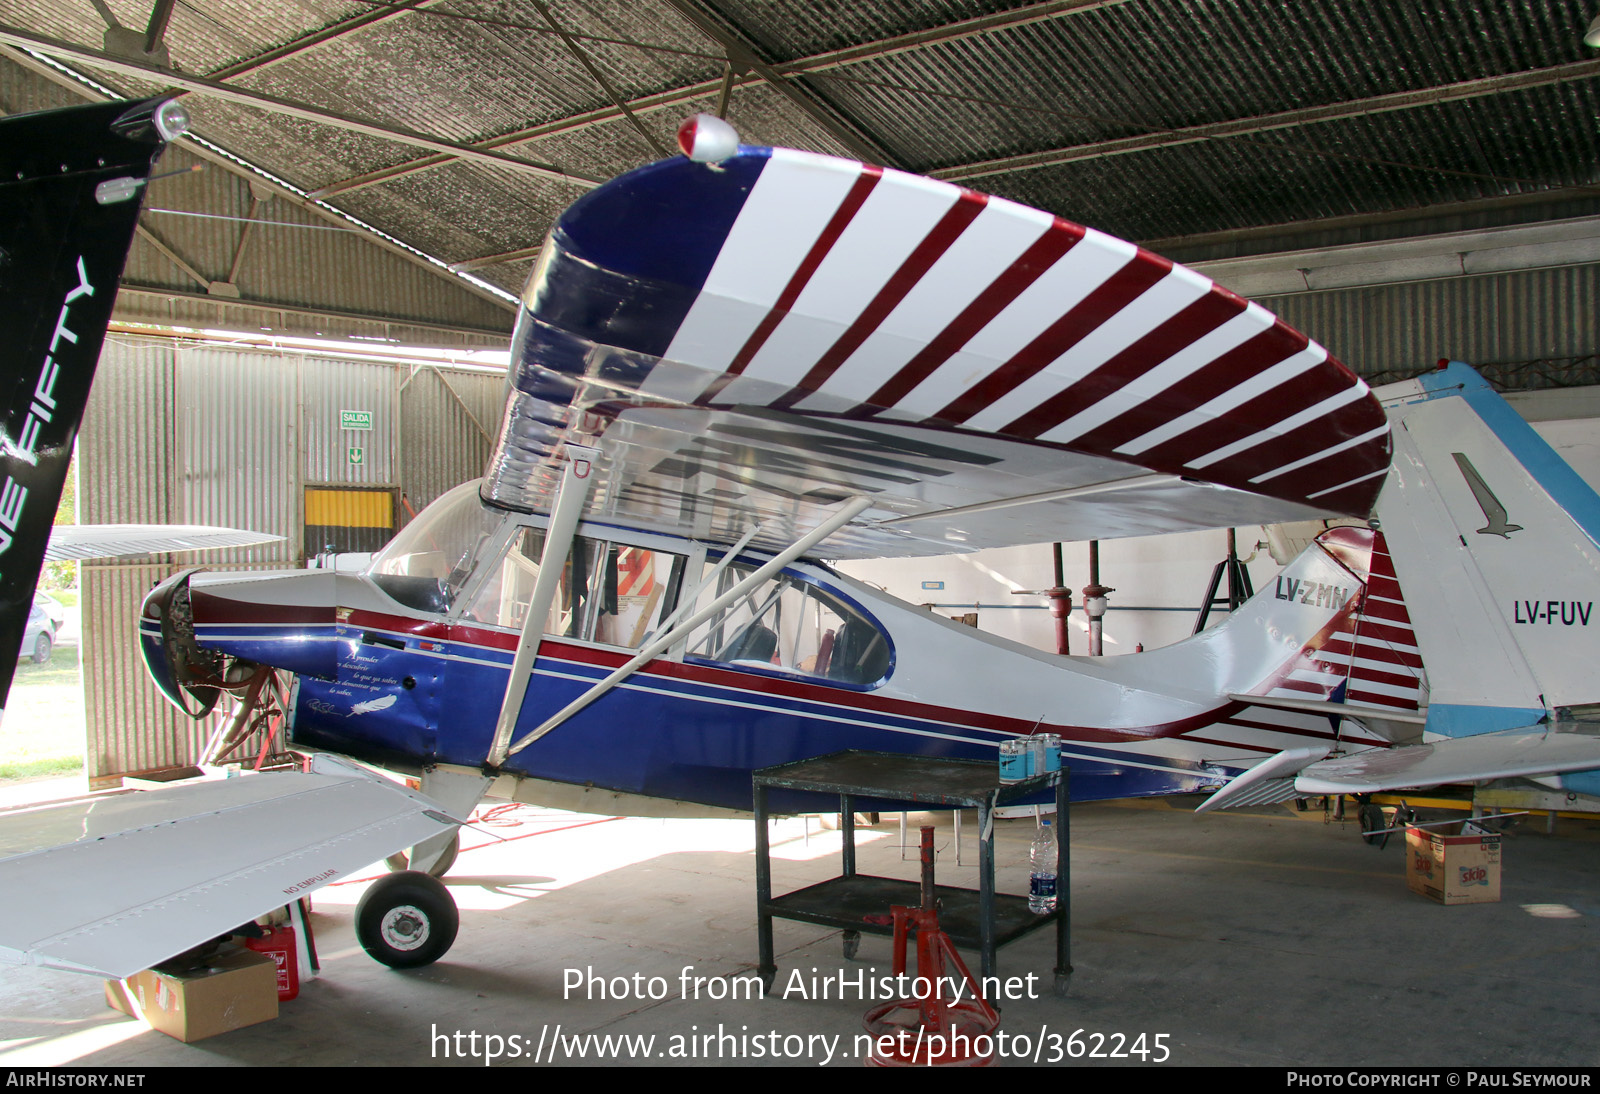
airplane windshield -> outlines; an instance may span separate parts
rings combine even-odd
[[[450,610],[479,559],[503,523],[506,514],[485,505],[479,497],[477,481],[459,485],[436,500],[395,536],[370,564],[365,575],[392,598],[409,607],[442,615]]]

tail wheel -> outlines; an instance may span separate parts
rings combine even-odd
[[[459,914],[452,898],[441,881],[426,874],[408,871],[384,876],[371,886],[358,905],[356,923],[358,939],[369,955],[379,962],[394,968],[413,968],[431,964],[447,952],[455,939],[459,925]]]

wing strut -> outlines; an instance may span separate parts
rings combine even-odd
[[[567,445],[568,458],[546,534],[539,570],[523,626],[487,762],[492,767],[501,766],[508,754],[507,746],[521,711],[544,628],[594,476],[592,472],[599,454],[596,450]]]
[[[701,623],[766,580],[773,574],[850,521],[871,505],[870,499],[857,496],[846,503],[840,511],[681,623],[672,627],[641,648],[638,654],[511,746],[507,755],[521,751],[580,711]]]

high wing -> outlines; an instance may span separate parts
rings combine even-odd
[[[503,430],[486,472],[484,498],[513,509],[550,510],[564,444],[598,448],[602,455],[589,513],[724,543],[766,521],[759,543],[772,547],[799,537],[853,495],[869,497],[873,507],[815,551],[828,558],[928,554],[1020,543],[1118,536],[1369,512],[1389,463],[1389,426],[1366,386],[1320,346],[1208,279],[1125,242],[1018,204],[896,171],[786,149],[744,148],[720,164],[676,159],[644,167],[584,195],[555,224],[525,296],[514,339]]]
[[[459,825],[428,799],[346,763],[319,755],[310,773],[267,773],[75,802],[0,815],[0,890],[13,895],[0,922],[0,962],[37,965],[121,978],[158,963],[396,852]]]
[[[171,552],[175,553],[243,546],[280,541],[285,537],[217,526],[108,524],[104,525],[59,525],[52,528],[44,557],[44,561],[80,560]]]

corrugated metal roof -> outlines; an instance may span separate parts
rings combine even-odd
[[[1462,205],[1548,192],[1600,208],[1600,56],[1580,43],[1595,8],[1589,0],[1356,0],[1333,4],[1284,4],[1276,0],[1045,0],[1031,4],[966,0],[816,0],[788,5],[744,0],[402,0],[362,3],[189,0],[175,8],[164,39],[176,72],[162,73],[107,54],[102,19],[82,0],[0,0],[0,42],[22,40],[122,92],[141,94],[187,77],[213,81],[188,90],[196,133],[406,243],[512,293],[553,216],[592,180],[609,177],[661,155],[684,114],[714,107],[729,57],[734,77],[727,114],[748,140],[834,152],[871,149],[892,165],[936,173],[1141,241],[1208,234],[1212,243],[1271,224],[1309,231],[1327,219]],[[214,281],[237,257],[224,234],[163,221],[150,223],[195,269]],[[421,309],[430,322],[508,323],[506,304],[441,302],[468,291],[435,270],[439,298]],[[417,135],[579,175],[568,183],[519,166],[417,147]],[[185,186],[195,210],[243,216],[240,188]],[[158,289],[191,281],[162,256],[136,253],[131,276]],[[341,295],[339,269],[311,294],[330,310],[374,315],[371,296]],[[245,298],[300,306],[307,293],[240,276]],[[125,27],[143,30],[149,5],[118,0],[110,8]],[[257,100],[225,101],[214,88],[224,85]],[[11,95],[0,106],[26,108],[34,97]],[[1507,215],[1536,217],[1532,202]]]

